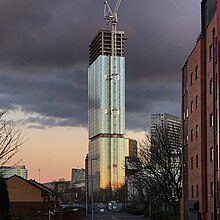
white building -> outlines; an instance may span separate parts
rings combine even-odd
[[[4,178],[9,178],[14,175],[20,176],[21,177],[25,179],[27,179],[28,175],[28,172],[24,165],[17,165],[15,166],[6,166],[0,167],[0,176],[2,176]]]
[[[181,147],[181,119],[180,117],[165,113],[158,113],[154,114],[151,114],[151,137],[154,138],[157,134],[157,129],[162,129],[162,131],[167,133],[168,136],[174,145],[177,146]]]

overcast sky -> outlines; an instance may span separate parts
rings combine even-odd
[[[99,29],[109,29],[103,17],[104,0],[0,0],[0,100],[1,108],[18,109],[30,116],[24,119],[28,126],[41,128],[59,126],[87,127],[87,86],[88,46],[90,41]],[[125,46],[126,58],[126,128],[133,130],[143,129],[149,126],[150,113],[165,112],[180,116],[181,90],[181,69],[194,45],[200,30],[200,0],[122,0],[119,15],[119,29],[124,30],[128,39]],[[116,0],[109,0],[110,4],[115,4]]]

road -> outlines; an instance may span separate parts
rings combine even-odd
[[[123,213],[113,213],[106,210],[104,211],[106,212],[95,214],[94,215],[94,220],[147,220],[147,218],[146,218],[142,215],[131,215]],[[83,220],[91,220],[92,218],[91,214],[89,214],[86,219]]]

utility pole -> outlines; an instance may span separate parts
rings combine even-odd
[[[93,161],[98,159],[96,158],[91,158],[91,193],[92,207],[92,220],[94,219],[94,208],[93,193],[93,167],[92,164],[93,166]]]
[[[39,184],[40,182],[40,168],[38,168],[39,178]]]

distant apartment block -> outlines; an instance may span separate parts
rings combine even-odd
[[[57,181],[49,182],[42,184],[54,192],[60,199],[61,203],[68,203],[73,202],[75,195],[74,188],[73,190],[73,185],[71,181],[65,181],[65,179],[60,179]]]
[[[134,201],[137,194],[137,185],[140,185],[134,180],[133,176],[135,173],[139,171],[141,164],[138,158],[138,144],[137,140],[129,138],[125,138],[126,157],[125,158],[125,180],[126,178],[125,185],[125,200],[124,202],[126,203],[130,201]]]
[[[85,179],[86,175],[85,171],[86,173],[85,169],[81,168],[82,169],[74,168],[72,170],[72,179],[71,177],[72,184],[76,185],[80,185],[85,186]]]
[[[125,173],[126,178],[131,174],[129,173],[136,172],[137,169],[135,167],[136,162],[139,161],[138,157],[137,140],[129,138],[125,138],[125,142],[126,154],[124,159]],[[135,162],[134,163],[134,164],[131,163]]]
[[[125,152],[126,156],[127,156],[136,158],[138,153],[137,152],[137,140],[129,138],[125,138],[125,144],[126,154]]]
[[[25,179],[29,178],[28,177],[28,172],[24,165],[18,165],[14,166],[6,166],[0,167],[0,175],[4,178],[9,178],[14,175],[20,176],[21,177]]]
[[[181,139],[181,118],[177,116],[172,115],[167,113],[158,113],[154,114],[151,114],[151,137],[153,137],[156,135],[157,131],[157,129],[161,129],[162,131],[166,131],[167,135],[168,135],[170,140],[171,140],[172,144],[175,144],[180,147]]]

